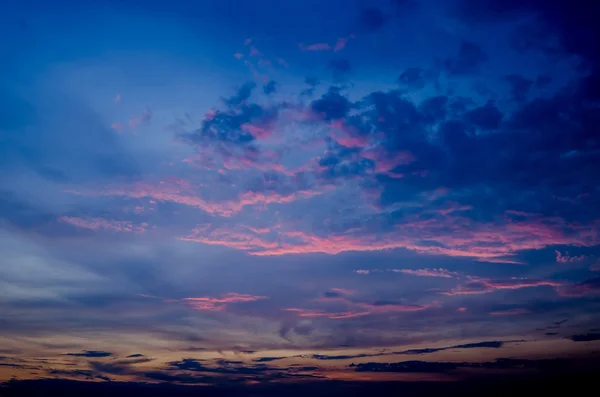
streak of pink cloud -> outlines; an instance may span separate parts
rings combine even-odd
[[[136,128],[143,123],[149,122],[152,116],[152,112],[148,109],[145,109],[142,113],[133,117],[129,120],[129,126],[132,130]]]
[[[148,225],[147,223],[143,223],[136,225],[129,221],[121,221],[109,220],[95,217],[86,219],[77,217],[61,217],[57,219],[62,222],[68,223],[77,227],[85,229],[97,231],[98,230],[104,230],[116,232],[127,232],[140,233],[145,232]]]
[[[414,269],[416,270],[408,269],[394,269],[391,271],[395,272],[407,274],[416,276],[429,277],[454,278],[458,276],[458,273],[449,271],[445,269],[441,268],[435,269],[436,268],[430,269],[426,268],[424,269]]]
[[[234,57],[239,60],[243,58],[245,56],[241,53],[236,53],[235,52]]]
[[[338,38],[334,46],[333,51],[336,52],[340,51],[346,47],[348,41],[348,37],[341,37],[343,38]]]
[[[408,312],[416,312],[426,310],[432,306],[426,305],[407,305],[392,303],[382,303],[378,304],[366,303],[355,303],[354,305],[357,307],[368,311],[368,313],[374,314],[385,313]]]
[[[574,284],[568,285],[563,286],[557,289],[558,295],[565,297],[581,297],[593,295],[600,295],[600,277],[598,277],[588,280]]]
[[[210,297],[206,296],[202,297],[190,297],[181,299],[180,301],[185,303],[196,310],[219,311],[224,310],[229,304],[236,303],[252,302],[268,298],[265,296],[260,296],[245,294],[233,293],[229,293],[219,297]]]
[[[270,124],[264,125],[242,124],[241,127],[242,131],[250,133],[254,138],[259,139],[265,139],[271,137],[273,133],[273,126]]]
[[[547,286],[555,288],[562,287],[564,283],[548,280],[539,280],[515,278],[506,280],[495,281],[474,277],[469,277],[470,281],[464,285],[460,285],[448,292],[442,292],[443,295],[453,296],[456,295],[473,295],[490,293],[500,290],[515,290],[525,288],[529,288]]]
[[[250,48],[249,55],[252,56],[259,56],[263,54],[256,48],[257,47],[252,46]]]
[[[341,145],[343,146],[355,148],[363,148],[370,144],[370,137],[364,134],[360,134],[356,128],[346,123],[342,120],[334,120],[329,125],[332,130],[331,138]],[[318,115],[308,116],[312,118],[320,116]]]
[[[84,196],[119,196],[139,199],[144,198],[194,207],[210,213],[228,217],[240,212],[244,207],[261,204],[288,203],[302,199],[307,199],[321,194],[325,191],[301,190],[285,194],[274,192],[246,192],[241,194],[234,200],[228,200],[219,202],[206,200],[201,197],[183,181],[178,180],[169,182],[164,180],[159,183],[136,182],[130,185],[122,185],[112,186],[96,191],[92,190],[88,191],[69,190],[67,192]]]
[[[467,308],[465,307],[459,307],[457,310],[457,312],[463,312],[463,313],[467,311]]]
[[[331,288],[330,290],[338,293],[344,295],[352,295],[356,292],[355,290],[339,288]]]
[[[304,44],[300,43],[299,46],[302,50],[307,51],[327,51],[331,50],[331,46],[327,43],[316,43],[305,46]]]
[[[112,129],[120,133],[123,132],[124,128],[124,127],[120,122],[116,122],[111,125],[111,127]]]
[[[308,317],[312,318],[319,317],[323,317],[333,319],[343,319],[364,316],[370,314],[369,312],[354,312],[350,311],[342,312],[328,312],[318,309],[312,309],[290,308],[286,308],[285,311],[295,312],[300,317]]]

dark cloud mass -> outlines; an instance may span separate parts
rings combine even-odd
[[[108,352],[100,351],[82,351],[84,352],[76,353],[66,353],[65,355],[69,356],[82,357],[98,358],[99,357],[107,357],[112,356],[112,353]]]

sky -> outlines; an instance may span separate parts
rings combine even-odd
[[[51,378],[96,381],[170,382],[181,384],[206,384],[333,380],[343,381],[458,380],[484,373],[543,369],[549,360],[589,359],[600,352],[600,135],[600,33],[595,22],[600,10],[597,3],[580,1],[502,0],[330,0],[66,1],[7,0],[0,19],[0,157],[0,380]]]

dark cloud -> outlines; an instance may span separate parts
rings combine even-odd
[[[143,354],[135,353],[137,354],[132,354],[125,357],[127,358],[131,358],[144,357],[144,355]]]
[[[214,363],[220,366],[207,366],[203,364],[203,360],[187,359],[180,360],[169,363],[171,369],[176,369],[189,371],[226,374],[239,374],[252,375],[261,374],[272,369],[263,365],[245,366],[243,362],[233,361],[219,360]]]
[[[498,128],[503,118],[503,115],[500,111],[494,104],[491,100],[484,106],[478,107],[469,111],[465,114],[465,118],[474,126],[479,129],[484,130],[494,130]]]
[[[117,375],[124,375],[131,374],[134,372],[131,367],[127,364],[119,363],[101,362],[95,361],[90,361],[89,364],[92,369],[99,373]]]
[[[420,89],[424,87],[426,83],[425,76],[425,72],[422,68],[414,67],[405,69],[398,78],[398,82],[410,88],[415,89]]]
[[[253,360],[255,362],[268,362],[275,361],[287,358],[288,357],[263,357]]]
[[[460,46],[457,56],[446,59],[445,68],[449,74],[455,76],[470,75],[479,72],[481,67],[488,59],[488,55],[484,52],[480,46],[471,41],[463,40],[460,45]]]
[[[247,82],[240,87],[237,93],[233,96],[223,100],[229,106],[237,106],[248,100],[252,94],[252,93],[256,86],[255,82]]]
[[[596,70],[600,65],[600,28],[596,21],[600,11],[600,4],[583,0],[577,0],[568,2],[560,1],[553,1],[547,2],[536,0],[515,1],[489,0],[474,3],[467,0],[458,1],[458,16],[468,23],[487,23],[495,21],[504,21],[510,18],[518,18],[524,15],[535,17],[541,26],[533,32],[538,32],[543,29],[547,32],[544,40],[534,40],[538,47],[530,46],[531,49],[546,49],[549,31],[558,38],[562,51],[581,57],[584,66]],[[521,41],[529,38],[521,36]]]
[[[278,84],[274,81],[272,80],[263,86],[263,90],[266,95],[269,95],[276,92],[277,86]]]
[[[506,76],[506,80],[510,87],[510,91],[513,99],[517,102],[523,102],[527,100],[531,88],[532,88],[534,81],[515,74]]]
[[[477,362],[473,363],[461,362],[438,362],[416,361],[408,361],[393,363],[378,363],[372,362],[368,363],[352,364],[349,366],[360,372],[387,372],[410,373],[441,373],[456,370],[460,368],[510,369],[534,369],[542,371],[551,371],[565,369],[568,365],[568,361],[563,359],[528,360],[526,359],[499,359],[489,362]]]
[[[55,376],[68,377],[83,378],[89,380],[99,379],[101,380],[110,381],[109,377],[101,375],[93,371],[89,370],[62,370],[54,369],[49,371],[49,374]]]
[[[311,103],[311,109],[325,120],[329,121],[344,118],[350,110],[352,106],[351,102],[344,96],[340,93],[340,89],[335,87],[330,87],[327,93],[326,93],[320,98]]]
[[[108,357],[113,355],[113,353],[102,351],[82,351],[84,352],[76,353],[66,353],[65,355],[69,356],[84,357],[97,358],[104,357]]]
[[[570,339],[575,342],[586,342],[600,340],[600,333],[588,333],[586,334],[579,334],[570,336],[569,339]]]

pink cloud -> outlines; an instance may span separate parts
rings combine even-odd
[[[348,289],[338,288],[331,288],[330,290],[338,293],[344,295],[353,295],[356,291]]]
[[[241,53],[236,53],[235,52],[234,57],[239,60],[243,58],[245,56]]]
[[[259,139],[264,139],[269,137],[272,135],[274,126],[272,124],[260,125],[246,124],[242,124],[241,127],[242,130],[251,134],[254,138]]]
[[[539,280],[516,278],[506,280],[494,281],[476,277],[468,276],[470,281],[453,289],[448,292],[442,292],[442,294],[450,296],[457,295],[471,295],[491,293],[500,290],[515,290],[525,288],[529,288],[547,286],[556,288],[563,286],[563,283],[549,280]]]
[[[265,296],[260,296],[245,294],[233,293],[229,293],[219,297],[190,297],[181,299],[180,301],[197,310],[218,311],[224,310],[229,304],[236,303],[252,302],[268,298]]]
[[[392,303],[353,303],[356,307],[367,310],[371,314],[385,313],[406,312],[416,312],[425,310],[433,306],[428,305],[407,305]]]
[[[312,317],[310,318],[319,317],[323,317],[333,319],[343,319],[364,316],[370,314],[369,312],[354,312],[350,311],[342,312],[329,312],[317,309],[286,308],[285,311],[295,312],[300,317]]]
[[[457,312],[466,312],[467,310],[467,308],[465,307],[459,307],[457,310]]]
[[[569,297],[580,297],[592,295],[596,295],[600,294],[600,276],[595,278],[578,283],[569,285],[562,286],[557,290],[560,296]]]
[[[556,257],[556,261],[560,263],[571,263],[583,261],[587,259],[587,256],[583,255],[575,256],[569,256],[568,251],[564,254],[557,250],[555,250]]]
[[[371,138],[365,134],[360,134],[356,128],[346,123],[342,120],[337,120],[330,123],[329,125],[332,130],[331,138],[343,146],[357,148],[363,148],[369,145]],[[316,114],[314,115],[309,115],[308,118],[320,117]]]
[[[378,149],[365,151],[361,153],[361,157],[375,161],[375,172],[380,173],[385,173],[401,165],[409,164],[415,161],[416,159],[409,151],[402,151],[392,154],[380,148]]]
[[[600,263],[596,263],[598,264],[591,265],[589,269],[589,270],[593,272],[597,272],[600,271]]]
[[[528,314],[532,313],[528,310],[523,308],[517,308],[513,309],[505,310],[490,312],[490,315],[495,316],[511,316]]]
[[[365,275],[367,275],[371,273],[371,271],[370,270],[366,270],[361,269],[353,271],[358,274]]]
[[[511,257],[519,251],[538,249],[553,245],[566,245],[589,246],[598,244],[597,236],[582,226],[565,223],[558,219],[548,219],[528,220],[524,222],[516,222],[509,220],[505,223],[482,224],[465,217],[447,216],[442,219],[421,218],[417,216],[395,226],[394,230],[381,233],[364,233],[356,232],[340,234],[318,235],[310,232],[278,230],[272,237],[272,241],[277,241],[278,245],[270,244],[270,248],[249,250],[249,254],[261,256],[316,253],[333,254],[350,251],[376,251],[401,248],[424,254],[471,258],[481,261],[520,263]],[[278,197],[272,201],[284,202],[298,198]],[[248,200],[252,202],[270,202],[267,198]],[[221,244],[229,245],[225,239]]]
[[[170,181],[161,181],[157,183],[137,182],[130,185],[120,185],[110,186],[104,189],[87,191],[69,190],[70,193],[86,196],[119,196],[139,199],[146,198],[166,202],[170,202],[197,208],[209,213],[225,216],[231,216],[241,211],[244,207],[262,204],[289,203],[297,200],[310,198],[323,193],[323,191],[302,190],[285,194],[274,192],[246,192],[241,194],[234,200],[227,200],[219,202],[205,200],[200,196],[189,186],[189,182],[181,180],[174,180]]]
[[[119,103],[121,100],[121,94],[117,93],[115,97],[114,96],[114,101],[115,103]]]
[[[286,68],[290,67],[289,66],[289,63],[285,60],[282,58],[276,58],[277,63]]]
[[[145,109],[143,112],[136,116],[132,117],[129,121],[129,126],[132,130],[133,129],[137,128],[140,124],[150,121],[151,117],[152,117],[152,113],[149,109]]]
[[[246,251],[278,249],[278,243],[249,233],[240,232],[234,229],[218,229],[208,230],[208,227],[200,227],[193,230],[190,236],[179,238],[184,241],[196,242],[211,245],[216,245]]]
[[[145,232],[148,225],[147,223],[143,223],[136,225],[129,221],[121,221],[109,220],[95,217],[86,219],[77,217],[61,217],[57,219],[62,222],[68,223],[77,227],[85,229],[97,231],[98,230],[104,230],[116,232],[129,232],[140,233]]]
[[[408,269],[394,269],[391,271],[408,274],[416,276],[431,277],[452,278],[458,276],[458,273],[449,271],[445,269],[441,268],[435,269],[436,268],[431,269],[425,268],[427,269],[414,269],[416,270]]]
[[[256,48],[257,47],[252,46],[250,48],[249,55],[252,56],[259,56],[263,54]]]
[[[335,45],[334,46],[333,51],[336,52],[340,51],[347,46],[348,38],[346,37],[341,37],[343,38],[338,38]]]
[[[119,122],[116,122],[111,125],[111,127],[112,129],[120,133],[121,132],[124,130],[124,126]]]
[[[246,40],[245,38],[244,45],[246,45],[247,46],[251,44],[252,42],[252,38],[247,38]]]
[[[327,51],[331,50],[331,46],[327,43],[316,43],[306,46],[304,44],[300,43],[299,45],[302,50],[307,51]]]

